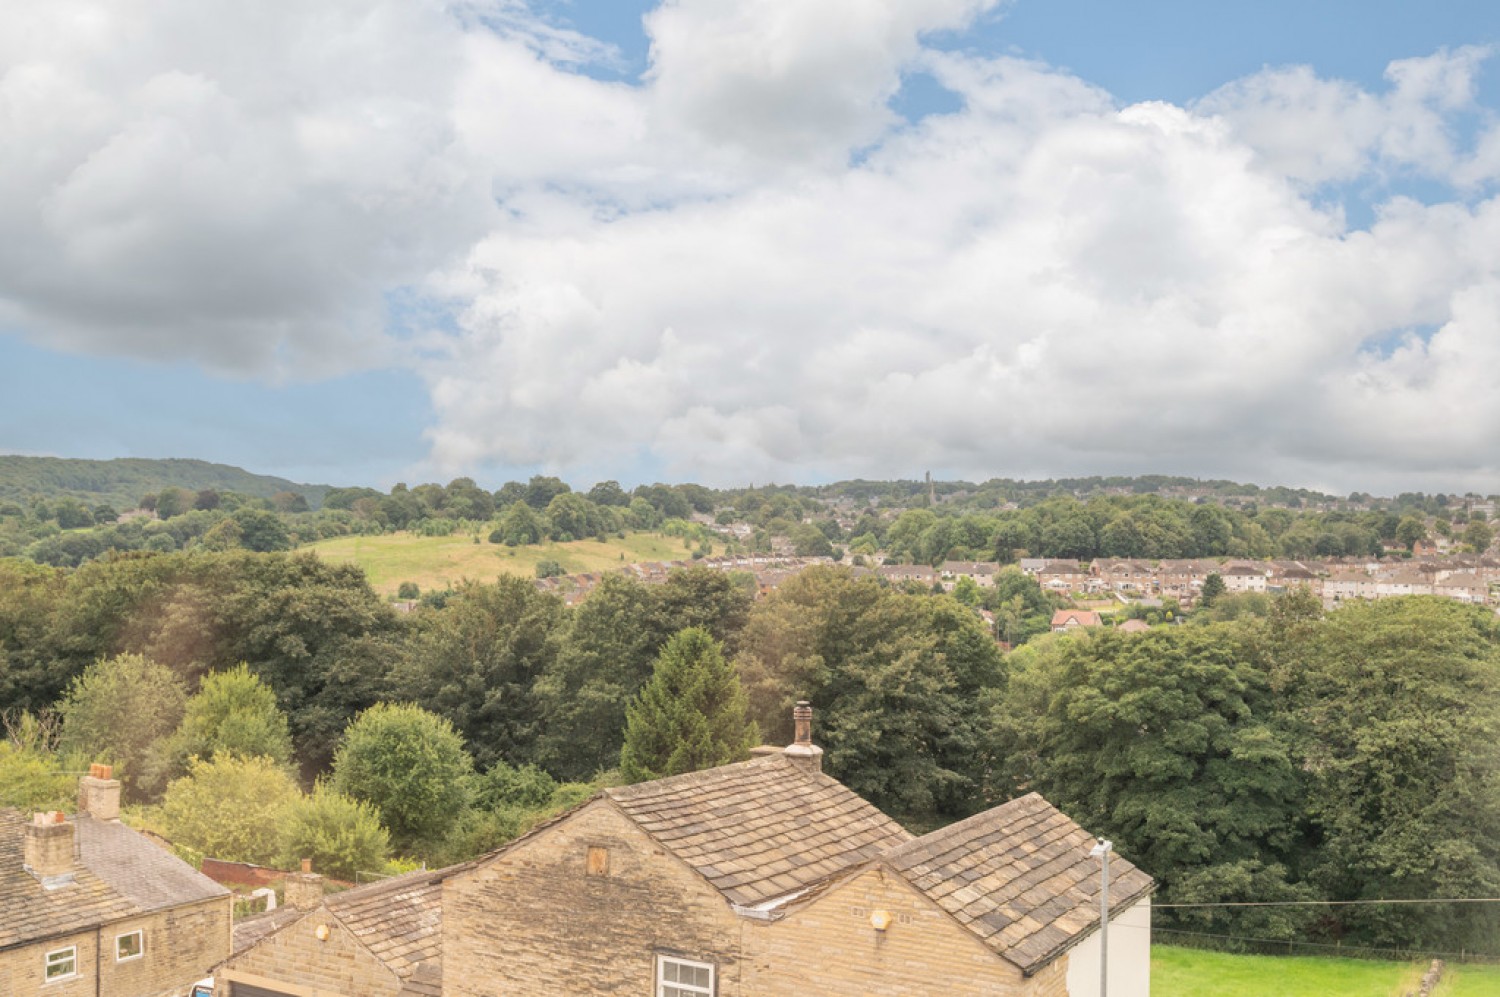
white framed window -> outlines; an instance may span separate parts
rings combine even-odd
[[[44,982],[51,982],[71,978],[77,975],[77,958],[76,945],[47,952],[44,958]]]
[[[127,961],[139,958],[144,954],[143,933],[141,929],[115,936],[115,957],[117,962]]]
[[[711,997],[714,993],[714,965],[662,955],[657,956],[657,997]]]

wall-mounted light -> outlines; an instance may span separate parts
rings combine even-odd
[[[330,931],[329,926],[325,923],[320,923],[315,928],[314,933],[316,938],[321,942],[326,942],[330,935]]]
[[[873,928],[878,931],[885,931],[893,921],[893,917],[890,912],[882,909],[877,909],[872,912],[870,916],[870,922]]]

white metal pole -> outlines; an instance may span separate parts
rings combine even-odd
[[[1113,843],[1100,837],[1089,855],[1101,859],[1100,927],[1100,997],[1107,997],[1108,981],[1108,936],[1109,914],[1109,858]]]

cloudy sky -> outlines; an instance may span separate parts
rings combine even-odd
[[[696,480],[711,484],[869,477],[1178,473],[1349,490],[1500,490],[1500,29],[1493,0],[1273,0],[1235,5],[1179,0],[325,0],[0,0],[0,452],[87,456],[195,456],[316,482],[381,484],[472,475],[491,485],[542,470],[575,482]]]

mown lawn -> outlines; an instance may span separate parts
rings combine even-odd
[[[366,537],[346,537],[315,543],[306,548],[331,561],[355,563],[365,571],[377,593],[392,595],[403,581],[414,581],[423,592],[448,588],[465,579],[489,582],[505,574],[534,577],[536,563],[549,559],[558,561],[568,573],[604,571],[631,563],[689,559],[692,551],[681,539],[645,532],[636,532],[601,543],[593,539],[513,548],[488,543],[482,535],[477,545],[470,534],[436,538],[403,533]]]
[[[1427,964],[1316,957],[1235,955],[1157,944],[1152,950],[1152,997],[1399,997],[1415,987]],[[1500,966],[1450,966],[1434,997],[1500,997]]]
[[[1488,965],[1481,966],[1475,965],[1450,966],[1442,983],[1434,993],[1434,997],[1500,997],[1500,966]]]

